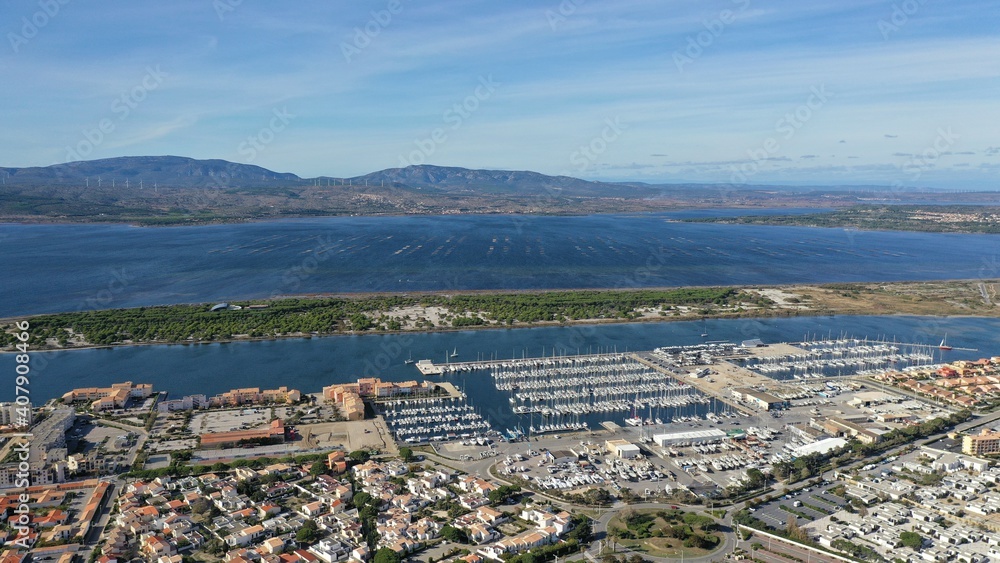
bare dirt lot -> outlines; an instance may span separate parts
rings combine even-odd
[[[394,443],[390,438],[384,422],[381,418],[358,421],[336,422],[300,425],[295,428],[303,439],[295,443],[302,449],[331,448],[341,447],[347,451],[353,451],[361,449],[376,449],[394,454],[398,452]]]
[[[193,415],[190,425],[191,431],[195,434],[199,434],[211,432],[225,432],[262,426],[268,422],[270,415],[270,408],[249,408],[246,409],[199,411]]]

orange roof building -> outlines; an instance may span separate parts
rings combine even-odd
[[[153,394],[153,388],[151,384],[134,384],[130,381],[113,384],[109,387],[93,387],[73,389],[63,395],[63,399],[69,403],[80,401],[90,401],[94,410],[107,410],[117,408],[124,408],[130,398],[146,399]]]
[[[285,439],[285,428],[282,419],[276,419],[266,427],[256,429],[200,434],[200,449],[213,449],[231,447],[242,444],[270,441],[276,443],[283,443]]]

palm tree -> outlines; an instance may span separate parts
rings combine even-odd
[[[611,540],[612,546],[612,551],[615,552],[617,551],[617,543],[622,537],[622,529],[615,527],[609,527],[607,533],[608,538]]]

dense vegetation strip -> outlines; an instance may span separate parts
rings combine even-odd
[[[785,226],[805,226],[839,228],[853,228],[865,230],[891,230],[933,232],[981,233],[1000,234],[1000,207],[956,205],[948,206],[918,205],[862,205],[829,212],[795,215],[768,215],[688,219],[689,222],[706,222]]]
[[[107,345],[117,343],[213,341],[240,338],[264,338],[316,334],[320,335],[351,331],[390,331],[444,327],[527,324],[545,321],[561,322],[574,320],[629,319],[654,311],[662,315],[681,305],[701,310],[736,309],[743,305],[768,305],[768,298],[731,288],[680,288],[664,290],[610,291],[571,291],[517,294],[411,295],[394,295],[341,298],[293,298],[264,301],[242,301],[229,303],[242,309],[210,311],[211,304],[177,305],[74,312],[42,315],[31,318],[30,344],[34,347],[58,345]],[[10,347],[17,342],[12,323],[7,323],[0,334],[0,347]],[[442,314],[435,321],[418,313],[436,307]]]

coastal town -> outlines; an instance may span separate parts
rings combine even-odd
[[[752,2],[378,0],[373,2],[198,0],[118,3],[32,0],[0,2],[6,40],[0,156],[0,530],[0,563],[1000,563],[1000,182],[998,1],[865,0]]]
[[[6,437],[0,474],[6,526],[1,561],[323,562],[609,560],[614,557],[785,560],[806,549],[811,560],[930,561],[988,562],[1000,558],[1000,435],[995,408],[1000,402],[1000,357],[940,362],[925,348],[865,340],[837,340],[784,344],[753,341],[658,348],[649,352],[458,363],[414,362],[421,380],[387,381],[371,376],[310,393],[288,388],[238,388],[213,395],[171,396],[147,383],[121,382],[105,387],[76,388],[32,411],[29,443],[18,437],[27,430],[14,402],[0,406]],[[448,378],[471,369],[509,396],[512,415],[525,424],[502,428]]]

